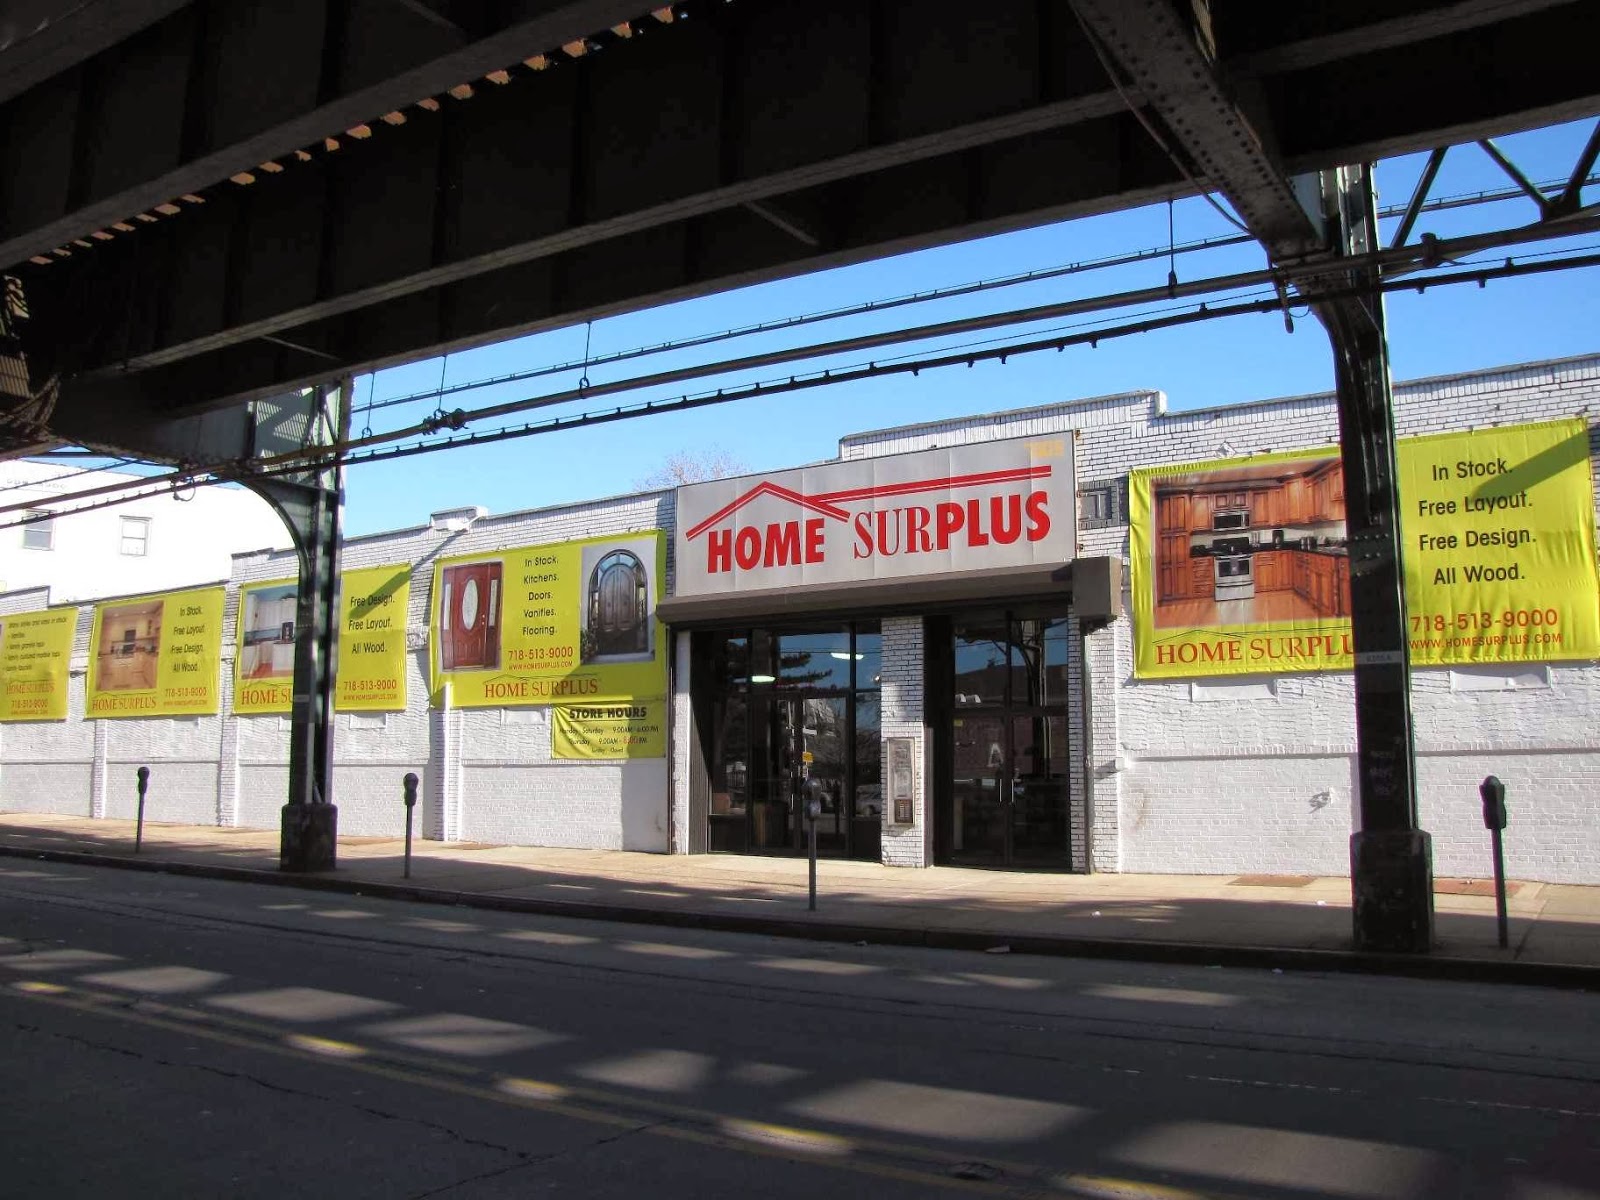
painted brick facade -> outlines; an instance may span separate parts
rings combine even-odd
[[[1344,874],[1355,816],[1353,686],[1348,672],[1205,681],[1135,681],[1131,620],[1087,629],[1077,628],[1068,697],[1072,845],[1076,869],[1143,872]],[[429,526],[350,540],[343,549],[344,568],[414,563],[408,615],[407,710],[381,716],[337,716],[335,793],[342,833],[400,836],[402,775],[413,770],[422,778],[417,833],[456,840],[688,852],[704,839],[690,826],[689,636],[678,633],[669,652],[669,757],[631,762],[577,763],[553,760],[548,710],[430,708],[428,701],[428,619],[432,564],[437,557],[653,529],[673,531],[672,493],[650,493],[493,518],[465,509]],[[1413,678],[1421,823],[1433,836],[1437,875],[1484,876],[1490,867],[1476,789],[1484,774],[1496,773],[1509,785],[1508,871],[1516,877],[1600,884],[1600,670],[1592,663],[1552,663],[1500,677],[1494,670],[1417,669]],[[83,721],[89,609],[80,612],[68,720],[0,726],[0,809],[131,816],[136,766],[152,766],[150,819],[274,827],[286,792],[288,721],[280,716],[234,716],[229,708],[238,585],[292,575],[292,555],[266,552],[235,556],[224,627],[223,711],[217,718]],[[1009,437],[1070,435],[1080,487],[1122,486],[1133,467],[1332,445],[1337,437],[1332,396],[1314,395],[1170,414],[1161,392],[1132,393],[849,436],[840,443],[841,458],[854,459]],[[1600,405],[1600,355],[1396,385],[1400,436],[1592,414]],[[914,822],[895,826],[884,804],[882,862],[925,866],[933,856],[924,621],[915,611],[882,620],[882,736],[914,739]],[[1127,558],[1129,527],[1123,514],[1082,523],[1078,553]],[[0,595],[0,615],[46,606],[36,591]]]
[[[1349,869],[1348,840],[1354,824],[1354,685],[1349,673],[1285,675],[1242,688],[1175,681],[1134,681],[1131,624],[1126,617],[1087,638],[1090,728],[1085,755],[1093,791],[1093,869],[1137,872],[1342,874]],[[1566,663],[1543,670],[1549,687],[1475,692],[1459,686],[1466,671],[1419,669],[1413,672],[1420,822],[1433,835],[1436,875],[1480,877],[1490,873],[1487,833],[1482,829],[1477,783],[1494,772],[1508,785],[1507,870],[1514,876],[1558,882],[1600,882],[1600,725],[1600,671],[1591,663]],[[1171,414],[1160,392],[1137,392],[857,435],[841,441],[841,458],[861,458],[1013,436],[1074,434],[1080,481],[1122,480],[1136,467],[1336,444],[1334,396],[1321,394]],[[1396,429],[1401,436],[1584,416],[1591,421],[1591,474],[1600,440],[1592,415],[1600,408],[1600,355],[1396,384]],[[1080,532],[1080,554],[1128,557],[1128,527],[1124,521]]]

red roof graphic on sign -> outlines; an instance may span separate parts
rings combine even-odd
[[[856,488],[808,496],[768,481],[762,481],[687,531],[685,539],[693,539],[762,495],[772,495],[806,509],[842,521],[848,520],[850,514],[838,504],[934,491],[948,491],[960,488],[983,486],[1048,478],[1052,472],[1051,466],[1043,465]]]

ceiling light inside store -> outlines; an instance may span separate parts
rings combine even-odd
[[[775,677],[769,674],[754,674],[750,677],[751,683],[762,684],[767,684],[775,681]]]

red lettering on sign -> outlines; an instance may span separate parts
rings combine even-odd
[[[858,559],[872,557],[873,549],[872,518],[874,514],[870,512],[856,513],[854,520],[854,525],[857,543],[853,548],[853,558]]]
[[[1049,494],[1042,491],[1034,491],[1028,496],[1025,507],[1029,522],[1027,533],[1027,541],[1034,542],[1042,540],[1050,533],[1051,521],[1047,510]]]
[[[720,530],[711,532],[707,541],[708,561],[707,570],[710,575],[731,570],[732,531]]]
[[[799,560],[800,550],[799,525],[798,520],[780,524],[769,524],[766,530],[765,547],[763,567],[783,566]]]
[[[1015,542],[1021,534],[1022,524],[1021,512],[1022,508],[1020,495],[1014,494],[992,497],[990,502],[991,520],[990,535],[997,544],[1009,545]]]
[[[947,549],[952,535],[963,527],[964,519],[964,512],[961,504],[950,502],[941,502],[936,506],[935,513],[937,547],[941,550]]]
[[[823,522],[819,517],[807,520],[805,527],[806,534],[805,543],[805,562],[810,563],[815,563],[823,561],[823,553],[824,531]]]
[[[932,540],[927,528],[931,515],[928,509],[921,507],[911,507],[906,510],[906,553],[932,552]]]
[[[990,539],[983,531],[982,527],[981,506],[981,500],[976,498],[967,501],[968,547],[976,547],[988,545]]]
[[[762,537],[759,530],[747,527],[739,530],[735,539],[734,556],[737,565],[743,570],[751,570],[762,561]]]

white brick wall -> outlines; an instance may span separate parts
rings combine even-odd
[[[1131,625],[1126,617],[1088,639],[1092,730],[1087,751],[1094,786],[1093,869],[1185,873],[1346,873],[1353,818],[1354,757],[1353,684],[1350,673],[1288,675],[1269,680],[1270,695],[1223,698],[1179,681],[1134,681]],[[1600,884],[1600,670],[1588,663],[1551,665],[1548,690],[1473,692],[1452,691],[1448,669],[1416,670],[1413,675],[1420,823],[1433,834],[1436,874],[1477,877],[1491,872],[1476,784],[1493,772],[1509,785],[1508,871],[1516,877]],[[852,436],[841,441],[841,458],[859,458],[998,438],[1075,431],[1079,480],[1116,479],[1137,467],[1334,444],[1338,440],[1334,397],[1324,394],[1172,414],[1160,392],[1140,392]],[[1399,436],[1538,421],[1600,412],[1600,355],[1396,384],[1396,425]],[[1128,556],[1128,529],[1123,525],[1080,533],[1080,554]]]
[[[920,867],[932,862],[932,830],[926,783],[924,723],[924,626],[921,617],[893,617],[882,620],[881,713],[881,739],[903,737],[912,739],[914,772],[913,822],[909,825],[891,824],[893,804],[889,799],[890,774],[886,749],[882,750],[880,766],[884,787],[882,838],[882,860],[886,865]]]
[[[1134,679],[1130,621],[1088,634],[1069,697],[1074,847],[1090,844],[1093,869],[1106,871],[1344,873],[1354,804],[1353,687],[1349,673],[1284,675],[1238,690]],[[507,721],[498,710],[432,711],[427,707],[427,612],[433,560],[442,556],[656,528],[672,533],[671,493],[650,493],[477,521],[466,530],[412,529],[349,541],[343,551],[345,568],[413,562],[407,707],[374,732],[337,725],[335,796],[344,833],[393,833],[404,828],[399,779],[410,769],[423,778],[417,831],[436,838],[684,851],[689,843],[687,786],[688,640],[676,639],[670,701],[670,759],[596,764],[551,761],[548,723]],[[1421,824],[1433,834],[1438,875],[1483,876],[1490,870],[1476,787],[1492,771],[1509,786],[1508,870],[1523,878],[1600,884],[1600,672],[1592,662],[1551,665],[1548,688],[1495,691],[1459,691],[1446,670],[1418,670],[1413,679]],[[288,735],[281,718],[231,715],[195,720],[82,720],[89,609],[80,615],[68,720],[0,727],[0,809],[119,815],[131,812],[133,767],[152,766],[152,818],[276,827],[285,792]],[[1161,392],[1138,392],[851,436],[841,441],[841,458],[857,458],[1000,438],[1072,432],[1080,480],[1118,480],[1134,467],[1335,443],[1333,396],[1302,396],[1219,409],[1169,414]],[[1600,404],[1600,355],[1397,385],[1397,427],[1400,435],[1587,415]],[[916,822],[883,826],[883,861],[896,865],[926,865],[932,843],[923,729],[924,627],[919,615],[883,621],[883,736],[916,739]],[[262,553],[235,557],[234,584],[292,575],[291,555]],[[1125,525],[1083,531],[1079,553],[1127,556],[1128,530]],[[0,614],[44,607],[46,597],[36,592],[0,595]],[[231,660],[237,595],[230,587],[223,646]]]
[[[577,764],[552,760],[547,708],[510,720],[498,708],[436,712],[429,708],[427,631],[433,566],[436,558],[662,528],[669,550],[667,588],[671,588],[671,493],[653,492],[474,521],[466,528],[415,528],[348,540],[342,548],[342,570],[407,562],[413,565],[408,612],[407,708],[370,722],[341,712],[334,719],[334,795],[341,834],[398,837],[404,833],[403,776],[410,770],[420,775],[416,835],[512,843],[662,851],[668,849],[669,799],[667,759]],[[135,807],[134,770],[141,764],[152,768],[146,819],[276,829],[287,793],[289,746],[288,717],[232,713],[232,674],[240,584],[295,577],[298,560],[288,551],[236,554],[224,613],[221,712],[216,717],[85,721],[83,687],[92,607],[80,609],[68,721],[0,726],[0,810],[131,816]],[[0,614],[45,608],[48,594],[37,590],[0,595]]]

